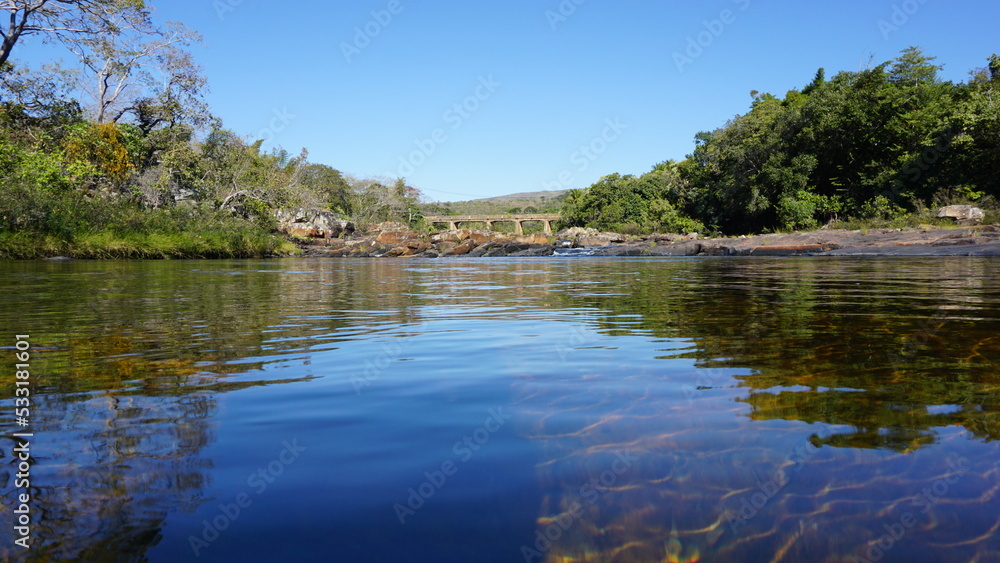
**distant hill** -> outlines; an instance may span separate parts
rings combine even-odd
[[[568,190],[558,190],[554,191],[545,191],[525,192],[487,198],[483,198],[471,201],[503,202],[512,201],[534,201],[539,202],[551,200],[557,200],[561,201],[562,197],[570,191]]]
[[[517,213],[558,213],[569,189],[568,190],[547,191],[525,192],[466,201],[448,202],[438,202],[420,205],[421,211],[426,215],[512,214]]]

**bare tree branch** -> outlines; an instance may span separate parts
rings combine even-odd
[[[8,60],[12,51],[21,37],[39,34],[49,41],[65,39],[78,35],[93,34],[103,26],[102,19],[122,9],[141,9],[145,6],[142,0],[0,0],[0,11],[8,12],[7,25],[0,28],[3,38],[0,48],[0,66]]]

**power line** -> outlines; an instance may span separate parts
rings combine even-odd
[[[430,192],[441,193],[445,194],[463,196],[468,197],[476,199],[482,199],[484,196],[463,193],[451,192],[442,190],[434,189],[421,189],[421,191],[426,192]]]

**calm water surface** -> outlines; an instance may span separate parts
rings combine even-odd
[[[11,262],[0,265],[3,377],[0,381],[0,416],[9,436],[14,426],[14,334],[31,334],[33,381],[31,485],[34,547],[28,554],[4,540],[0,558],[105,561],[750,561],[1000,561],[1000,262],[989,259],[551,259],[333,261]],[[0,537],[10,537],[16,497],[14,440],[2,441]]]

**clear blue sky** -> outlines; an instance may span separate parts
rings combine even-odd
[[[749,108],[751,89],[778,94],[806,85],[821,65],[831,75],[894,58],[905,46],[919,45],[945,65],[944,78],[959,82],[1000,48],[996,27],[1000,10],[998,0],[846,0],[821,2],[745,0],[694,2],[635,0],[506,0],[502,1],[356,0],[262,2],[253,0],[151,0],[160,18],[180,21],[204,35],[205,46],[194,51],[211,84],[210,105],[228,128],[295,152],[305,146],[311,159],[357,176],[402,174],[430,200],[458,200],[545,189],[585,187],[609,172],[642,173],[665,159],[681,159],[691,152],[695,133],[716,128]]]

